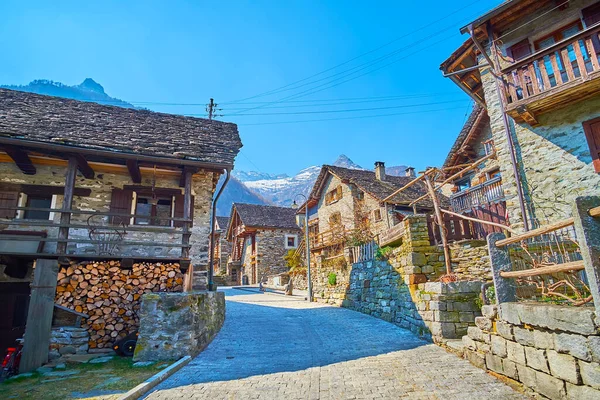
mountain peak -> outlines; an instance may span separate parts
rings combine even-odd
[[[105,92],[103,86],[96,82],[91,78],[87,78],[77,87],[84,89],[103,94],[105,94]]]
[[[361,166],[353,162],[350,158],[343,154],[341,154],[332,165],[336,166],[351,169],[363,169]]]

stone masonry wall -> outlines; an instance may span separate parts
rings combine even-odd
[[[468,281],[473,280],[488,281],[492,280],[490,259],[486,243],[482,241],[477,241],[472,240],[454,243],[450,245],[450,250],[452,270],[458,277],[460,281]]]
[[[212,340],[222,327],[225,317],[225,300],[223,292],[190,292],[186,293],[159,293],[147,294],[143,296],[140,312],[140,327],[138,340],[134,356],[135,361],[175,360],[188,355],[194,356],[201,352]]]
[[[90,336],[88,332],[85,328],[73,327],[54,327],[51,331],[49,359],[55,359],[67,354],[87,354],[90,345],[88,344]]]
[[[213,192],[213,173],[201,172],[193,176],[192,189],[194,197],[194,219],[190,241],[191,247],[190,252],[193,265],[208,266],[208,247],[210,227],[209,218]],[[86,179],[78,172],[75,187],[91,189],[91,195],[87,197],[74,196],[73,208],[109,212],[112,189],[134,184],[127,173],[110,173],[97,170],[94,179]],[[37,174],[26,176],[12,163],[0,163],[0,183],[64,186],[66,167],[58,166],[36,165]],[[181,253],[179,248],[151,246],[120,246],[120,253],[139,257],[148,256],[177,256]],[[178,243],[182,240],[180,234],[139,232],[130,230],[124,239],[129,241],[150,240],[171,243]],[[46,230],[49,237],[57,237],[58,228],[21,225],[12,225],[7,221],[1,221],[0,230]],[[156,174],[156,188],[179,188],[179,174],[174,173],[167,176]],[[95,254],[97,250],[93,244],[83,243],[70,243],[67,250],[69,253],[84,254]],[[70,229],[71,238],[89,239],[87,229]],[[143,172],[141,186],[152,187],[152,174]],[[72,223],[86,224],[88,215],[73,214]],[[56,242],[46,242],[44,252],[55,252]],[[55,198],[55,208],[60,208],[62,204],[62,196],[58,194]],[[96,223],[107,223],[108,217],[97,217]],[[57,224],[60,219],[60,213],[54,213],[53,220]]]
[[[286,246],[285,235],[296,235],[296,243],[300,243],[298,239],[301,234],[301,230],[286,230],[278,229],[276,230],[266,230],[260,231],[257,235],[257,249],[258,271],[259,279],[266,279],[267,276],[287,272],[288,268],[284,259],[289,249]]]
[[[505,376],[522,383],[526,387],[551,399],[591,400],[600,398],[600,324],[592,307],[573,307],[531,303],[502,303],[498,314],[496,306],[486,306],[482,308],[483,316],[476,319],[477,327],[468,327],[468,335],[463,337],[465,348],[464,356],[475,365]]]

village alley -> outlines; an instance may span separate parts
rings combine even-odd
[[[306,302],[302,298],[234,289],[226,289],[227,315],[223,328],[211,344],[187,366],[158,386],[147,398],[152,400],[173,399],[431,399],[520,399],[524,397],[484,371],[432,344],[422,341],[408,331],[376,318],[346,309]]]

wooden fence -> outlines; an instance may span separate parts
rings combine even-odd
[[[358,246],[354,246],[349,248],[351,261],[353,263],[357,263],[374,260],[376,252],[378,248],[377,240],[372,241]]]

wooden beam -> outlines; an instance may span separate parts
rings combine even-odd
[[[524,105],[517,107],[516,110],[520,117],[528,124],[533,127],[538,126],[539,124],[534,113],[527,107],[527,106]]]
[[[403,191],[412,186],[423,179],[426,176],[422,175],[415,179],[409,182],[409,183],[395,191],[390,195],[385,198],[384,198],[382,202],[386,203],[387,202],[392,198]]]
[[[65,186],[63,198],[62,210],[60,218],[61,225],[70,225],[71,211],[73,201],[76,175],[78,164],[77,158],[73,156],[69,159],[65,179]],[[58,239],[65,240],[57,242],[57,253],[67,253],[67,242],[69,231],[69,227],[60,227],[58,233]]]
[[[186,174],[187,172],[191,172],[193,174],[197,173],[200,170],[196,168],[184,167],[182,170],[180,177],[179,187],[185,187],[186,181]]]
[[[508,231],[514,234],[516,232],[508,226],[500,224],[467,216],[444,209],[440,209],[441,212],[444,213],[462,218],[463,219],[483,224],[492,225],[490,226],[495,226]]]
[[[82,155],[78,154],[74,155],[74,156],[77,162],[78,168],[82,175],[87,179],[93,179],[95,176],[94,170],[92,168],[88,163],[86,159]]]
[[[34,277],[31,286],[31,292],[24,339],[24,346],[21,360],[19,368],[19,373],[23,373],[32,371],[40,367],[48,361],[49,346],[56,288],[58,271],[59,269],[57,260],[37,259],[34,271]]]
[[[129,174],[131,178],[134,183],[139,184],[142,182],[142,177],[138,161],[136,160],[127,160],[126,163]]]
[[[500,272],[500,276],[504,278],[517,278],[537,276],[558,273],[562,272],[584,270],[584,260],[579,260],[577,261],[554,265],[547,266],[518,271],[504,271]]]
[[[519,242],[526,239],[537,236],[554,231],[573,225],[575,218],[571,217],[564,220],[529,231],[523,234],[510,237],[496,242],[496,245],[500,247]]]
[[[37,171],[26,152],[21,149],[14,146],[4,146],[3,149],[7,154],[15,163],[22,172],[27,175],[35,175]]]
[[[443,220],[438,201],[437,196],[430,178],[426,172],[425,177],[425,181],[434,206],[434,210],[437,218],[440,224],[439,227],[440,234],[442,241],[444,253],[445,260],[446,272],[448,275],[452,273],[450,255],[446,233],[443,226]]]

